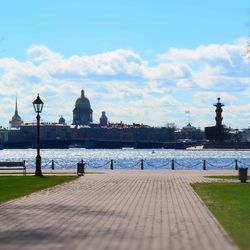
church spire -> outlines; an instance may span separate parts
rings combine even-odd
[[[23,121],[22,121],[20,116],[18,114],[18,110],[17,99],[17,95],[16,97],[15,108],[15,112],[13,117],[12,118],[9,122],[10,126],[10,128],[19,128],[23,123]]]
[[[15,110],[15,115],[18,115],[18,111],[17,100],[17,95],[16,97]]]

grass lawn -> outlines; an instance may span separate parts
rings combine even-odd
[[[60,184],[66,182],[73,180],[79,177],[75,176],[45,176],[41,177],[33,176],[0,176],[0,203],[26,195],[31,193],[37,191]]]
[[[250,187],[250,183],[196,183],[191,185],[205,203],[210,210],[215,216],[231,237],[241,249],[250,249]]]
[[[238,180],[238,176],[203,176],[207,178],[212,178],[225,179]],[[249,177],[248,178],[249,180]]]

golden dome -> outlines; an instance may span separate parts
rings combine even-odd
[[[75,104],[76,106],[81,105],[81,106],[84,105],[90,106],[90,101],[89,103],[88,97],[87,99],[84,95],[84,90],[82,90],[81,93],[81,97],[80,97],[77,99]]]

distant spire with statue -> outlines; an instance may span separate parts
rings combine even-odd
[[[215,113],[216,111],[216,118],[215,116],[216,123],[216,127],[218,128],[222,126],[222,122],[223,118],[222,115],[223,109],[221,108],[225,105],[224,104],[220,102],[220,99],[222,98],[218,97],[217,99],[217,103],[213,105],[216,107]]]
[[[225,104],[221,103],[221,99],[219,96],[217,99],[217,103],[212,106],[215,106],[216,108],[215,112],[216,114],[215,119],[216,123],[215,126],[205,127],[205,137],[208,141],[219,143],[217,142],[223,143],[221,142],[229,141],[231,137],[230,130],[226,126],[222,124],[223,119],[222,114],[223,110],[222,108],[224,105]]]

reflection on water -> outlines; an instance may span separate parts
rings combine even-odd
[[[171,162],[173,158],[175,161],[175,169],[203,169],[203,160],[206,160],[208,169],[234,169],[235,165],[235,159],[239,159],[239,167],[250,166],[250,151],[190,151],[184,150],[154,149],[154,151],[147,149],[90,149],[73,148],[69,149],[42,149],[41,152],[43,169],[47,169],[51,168],[51,160],[55,160],[55,169],[69,169],[76,168],[76,163],[83,159],[87,164],[87,168],[92,169],[96,168],[105,169],[110,169],[110,160],[114,159],[114,169],[140,169],[140,160],[144,159],[144,169],[171,169]],[[34,168],[36,152],[36,149],[6,149],[0,151],[0,161],[10,161],[27,160],[27,168]]]

